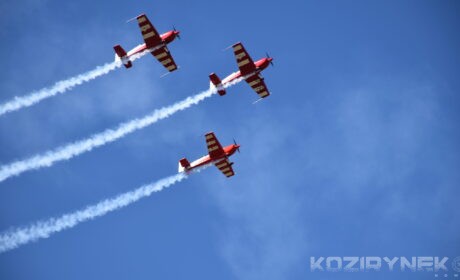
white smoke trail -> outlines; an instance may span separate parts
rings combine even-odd
[[[122,194],[110,199],[104,200],[96,204],[75,212],[63,215],[58,218],[51,218],[47,220],[36,222],[26,227],[22,227],[5,232],[0,235],[0,253],[14,249],[20,246],[37,240],[43,238],[47,238],[51,235],[60,231],[74,227],[83,222],[88,221],[129,205],[145,197],[150,196],[153,192],[158,192],[188,177],[185,173],[178,173],[178,174],[162,179],[156,182],[141,187],[133,191]],[[196,170],[198,172],[208,167],[208,165]]]
[[[37,104],[44,99],[52,97],[58,94],[66,92],[76,86],[95,79],[112,71],[122,66],[122,62],[118,59],[113,62],[105,64],[85,73],[67,79],[56,83],[51,87],[42,89],[25,96],[15,98],[7,102],[0,105],[0,116],[4,114]],[[131,56],[130,59],[132,61],[136,60],[146,54],[150,50]]]
[[[17,97],[7,102],[0,105],[0,115],[2,115],[14,111],[18,110],[22,108],[31,106],[45,99],[67,91],[71,89],[76,86],[94,79],[98,77],[106,74],[120,67],[122,63],[118,61],[115,61],[101,66],[99,66],[95,69],[79,75],[56,83],[51,87],[42,89],[25,96]]]
[[[40,155],[37,155],[30,158],[14,162],[6,165],[0,166],[0,182],[5,180],[10,177],[18,175],[26,171],[51,166],[56,162],[70,159],[83,153],[88,152],[95,148],[116,140],[138,130],[146,127],[170,116],[177,112],[185,109],[200,102],[216,93],[216,89],[212,88],[193,96],[185,99],[170,106],[155,110],[154,112],[142,118],[129,121],[121,124],[115,129],[109,129],[97,134],[95,134],[86,139],[71,143]],[[240,82],[243,79],[241,78],[225,85],[225,87],[229,87]]]

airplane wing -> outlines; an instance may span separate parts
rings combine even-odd
[[[177,65],[176,64],[167,47],[166,46],[151,52],[154,57],[170,72],[172,72],[178,69]]]
[[[224,151],[221,145],[214,134],[215,133],[210,132],[205,135],[208,151],[209,154],[211,158],[213,158],[221,156],[224,152]]]
[[[265,84],[264,79],[259,75],[256,75],[249,77],[245,80],[259,96],[260,98],[264,98],[269,96],[270,95],[268,90]]]
[[[226,159],[222,159],[222,160],[215,163],[216,167],[227,177],[231,177],[232,176],[235,174],[232,168],[232,164],[229,162],[228,158],[224,158]]]
[[[211,158],[216,157],[222,156],[223,153],[224,155],[224,151],[221,145],[214,134],[214,133],[210,132],[205,135],[209,154]],[[216,166],[225,176],[230,177],[234,175],[234,172],[231,166],[232,165],[228,160],[228,158],[224,158],[215,163]]]
[[[144,40],[147,47],[148,48],[154,47],[158,45],[162,42],[160,35],[151,23],[145,14],[142,14],[137,17],[138,24],[142,34]]]
[[[254,71],[255,70],[255,66],[253,61],[245,49],[241,42],[237,43],[232,46],[233,48],[234,54],[236,58],[238,66],[240,71],[243,76],[248,74]]]

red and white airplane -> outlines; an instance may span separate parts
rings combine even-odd
[[[265,98],[269,96],[269,92],[265,84],[264,79],[260,74],[269,64],[273,65],[272,58],[268,56],[259,60],[254,63],[253,61],[240,41],[232,46],[236,60],[238,65],[239,71],[235,72],[231,74],[221,81],[221,80],[215,73],[211,73],[209,77],[211,82],[210,86],[218,89],[218,92],[221,96],[226,94],[225,88],[225,84],[226,84],[235,80],[242,77],[252,88],[255,92],[259,95],[260,99]]]
[[[176,38],[180,38],[179,34],[180,32],[174,29],[165,33],[160,35],[144,13],[136,17],[140,29],[145,43],[137,46],[127,53],[120,45],[113,46],[116,53],[116,58],[121,60],[126,68],[132,67],[132,62],[129,57],[137,55],[147,50],[151,52],[154,57],[170,72],[177,70],[178,68],[166,45],[170,43]]]
[[[233,162],[229,162],[228,158],[232,155],[237,151],[239,152],[239,146],[234,140],[234,144],[229,145],[223,148],[212,131],[205,135],[208,151],[208,155],[202,157],[196,160],[191,163],[185,158],[180,159],[179,164],[178,172],[186,172],[188,173],[195,169],[205,165],[213,163],[225,176],[230,177],[234,175],[234,172],[232,168]]]

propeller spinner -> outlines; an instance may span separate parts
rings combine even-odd
[[[274,65],[272,61],[272,59],[268,53],[267,51],[266,53],[266,58],[269,59],[270,59],[270,63],[273,67]]]
[[[181,39],[181,38],[179,34],[180,33],[176,33],[176,37],[179,39]],[[176,32],[177,32],[177,31],[174,25],[173,27],[173,31]]]
[[[240,153],[240,151],[239,146],[234,138],[233,139],[234,145],[239,147],[237,149],[238,153]]]

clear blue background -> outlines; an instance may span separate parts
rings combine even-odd
[[[92,69],[113,59],[112,46],[119,43],[128,50],[142,41],[136,22],[125,24],[127,19],[145,12],[161,33],[170,30],[174,24],[182,33],[182,39],[171,44],[170,49],[182,69],[164,78],[159,78],[165,71],[157,61],[148,56],[136,61],[132,69],[120,69],[32,107],[0,117],[0,161],[4,164],[40,153],[143,115],[206,89],[209,73],[215,71],[222,77],[237,69],[232,52],[220,50],[240,40],[256,60],[268,51],[276,64],[263,73],[273,95],[255,105],[250,104],[258,98],[245,83],[230,88],[226,97],[216,96],[143,130],[69,161],[6,180],[0,184],[0,231],[66,213],[175,173],[178,159],[184,156],[193,159],[206,153],[203,134],[213,130],[224,145],[231,143],[233,136],[241,145],[241,153],[234,156],[236,176],[227,180],[213,167],[185,181],[126,208],[39,241],[0,255],[0,279],[357,279],[434,279],[434,273],[328,273],[310,272],[310,256],[447,256],[451,258],[460,255],[459,185],[460,55],[460,5],[457,1],[133,1],[63,1],[3,0],[0,4],[0,86],[1,102],[53,84],[57,81]]]

